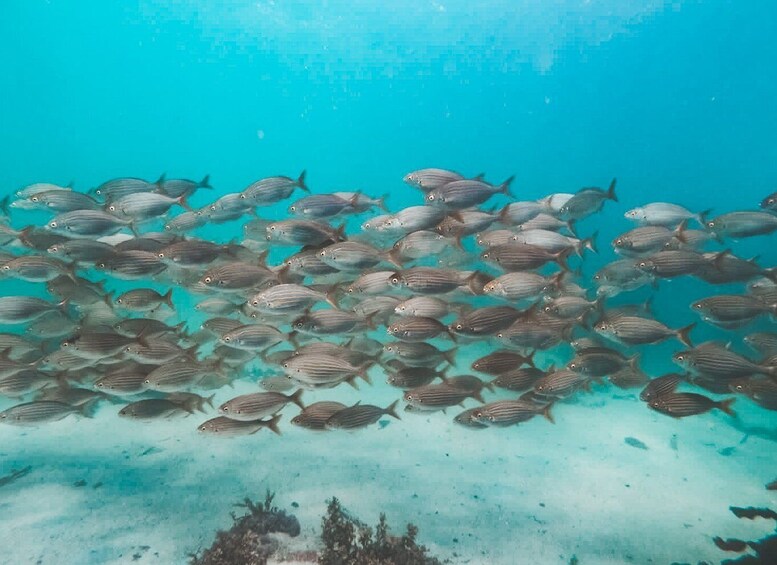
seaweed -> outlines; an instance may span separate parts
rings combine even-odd
[[[267,534],[284,533],[294,537],[300,535],[300,525],[296,517],[272,505],[274,494],[267,489],[264,504],[256,504],[248,498],[234,506],[246,508],[249,512],[238,518],[234,512],[230,513],[234,523],[229,530],[217,532],[214,544],[200,555],[191,555],[190,565],[265,565],[268,559],[279,547],[278,542]]]
[[[427,554],[427,548],[416,543],[418,528],[412,524],[407,524],[405,535],[398,537],[390,535],[385,515],[381,513],[375,531],[354,519],[343,509],[337,498],[333,497],[328,503],[327,513],[322,522],[322,540],[324,547],[319,556],[318,562],[322,565],[440,565],[441,561]]]

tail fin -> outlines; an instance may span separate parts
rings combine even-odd
[[[359,367],[357,374],[366,382],[372,386],[372,382],[368,374],[368,370],[376,363],[371,360],[369,360]]]
[[[596,239],[598,236],[599,231],[595,231],[590,237],[580,240],[580,244],[581,248],[587,249],[596,254],[598,254],[598,249],[596,243]]]
[[[377,205],[382,211],[387,212],[389,211],[387,207],[385,202],[386,200],[390,195],[390,193],[383,194],[376,202]]]
[[[337,296],[336,294],[339,287],[335,283],[325,294],[326,298],[326,302],[328,303],[336,309],[340,309],[337,301]]]
[[[198,186],[200,188],[206,188],[210,189],[214,188],[209,184],[210,177],[209,179],[209,174],[206,174],[202,180],[200,182]]]
[[[172,301],[172,293],[173,289],[171,287],[163,296],[163,302],[172,309],[174,310],[175,309],[174,305]]]
[[[77,411],[79,415],[89,418],[93,418],[96,412],[96,408],[98,403],[101,398],[97,397],[89,400],[77,407]]]
[[[513,181],[515,177],[511,176],[502,183],[498,188],[498,192],[502,193],[511,198],[515,198],[514,197],[510,190],[510,186]]]
[[[279,414],[277,414],[267,422],[266,422],[265,426],[271,430],[271,431],[277,435],[282,435],[277,425],[280,420],[282,416]]]
[[[542,413],[543,417],[547,419],[550,423],[555,424],[555,421],[551,413],[551,411],[552,403],[546,406],[542,411]]]
[[[730,408],[733,403],[737,399],[732,397],[719,402],[715,403],[715,407],[719,409],[729,415],[733,417],[737,417],[737,414]]]
[[[567,248],[553,255],[554,261],[557,262],[563,271],[570,271],[569,267],[567,263],[567,259],[574,250],[573,248]]]
[[[190,206],[187,201],[187,199],[188,195],[185,194],[176,199],[176,200],[179,205],[186,210],[192,212],[194,211]]]
[[[615,190],[617,179],[613,178],[610,184],[607,192],[606,195],[607,198],[614,201],[614,202],[618,202],[618,199]]]
[[[509,210],[510,204],[507,204],[500,210],[497,216],[499,222],[505,225],[512,225],[509,214]]]
[[[454,347],[446,351],[442,352],[442,354],[445,359],[451,366],[455,366],[455,357],[458,351],[458,347]]]
[[[311,192],[305,183],[306,170],[303,170],[300,174],[296,182],[296,184],[299,188],[308,193],[310,193]]]
[[[301,397],[305,389],[300,388],[298,390],[288,397],[287,397],[290,402],[292,402],[304,410],[305,407],[301,400]]]
[[[687,228],[688,220],[684,219],[674,230],[673,235],[676,239],[682,243],[687,243],[687,239],[685,236],[685,232]]]
[[[399,401],[395,399],[395,401],[391,403],[388,407],[384,409],[384,413],[395,418],[399,420],[401,419],[397,413],[396,412],[396,405],[397,405]]]
[[[676,334],[678,340],[688,347],[692,347],[692,344],[690,340],[689,334],[692,329],[696,326],[695,322],[691,324],[678,330]]]

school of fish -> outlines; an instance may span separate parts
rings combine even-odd
[[[657,201],[624,212],[635,226],[610,242],[616,257],[587,280],[580,270],[589,254],[597,253],[596,234],[576,234],[575,223],[617,205],[616,182],[521,202],[512,195],[512,177],[499,184],[441,169],[422,169],[402,179],[418,191],[418,205],[390,212],[384,200],[360,192],[310,193],[304,177],[269,176],[194,210],[188,200],[213,193],[209,180],[114,178],[87,192],[43,182],[25,187],[4,201],[0,221],[0,269],[4,287],[0,301],[0,389],[0,423],[35,426],[73,416],[91,417],[97,410],[115,410],[120,417],[146,422],[204,412],[200,433],[226,436],[253,434],[264,428],[280,434],[281,411],[300,410],[287,421],[308,430],[353,430],[373,425],[386,416],[398,418],[397,405],[401,400],[407,413],[433,414],[472,429],[514,426],[540,415],[552,422],[555,403],[611,385],[636,390],[648,408],[679,419],[717,409],[734,416],[731,405],[738,395],[769,410],[777,410],[777,332],[745,332],[752,322],[777,316],[777,270],[737,256],[732,249],[737,240],[777,232],[777,192],[765,198],[760,208],[716,215]],[[695,343],[695,324],[672,328],[654,317],[649,303],[608,305],[614,296],[676,277],[694,277],[712,285],[742,283],[738,294],[713,294],[690,305],[699,322],[716,327],[720,340]],[[640,355],[664,340],[676,340],[679,349],[671,356],[679,371],[651,378],[640,369]],[[213,407],[214,391],[241,379],[256,382],[256,390]],[[371,385],[395,387],[397,399],[387,407],[368,403]],[[243,221],[241,240],[216,241],[214,225]],[[336,386],[354,386],[365,399],[349,407],[332,399]],[[486,353],[464,370],[457,363],[468,346]],[[562,367],[545,364],[550,350],[570,360]],[[21,221],[31,212],[47,219],[22,228]],[[303,193],[280,215],[278,203]]]

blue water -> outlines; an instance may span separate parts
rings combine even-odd
[[[580,233],[598,232],[602,255],[586,261],[586,274],[613,258],[608,241],[630,227],[622,212],[647,201],[666,200],[717,213],[754,207],[777,187],[777,6],[773,1],[573,1],[393,2],[379,8],[372,2],[177,2],[5,1],[0,11],[0,196],[34,182],[71,183],[81,191],[117,176],[211,178],[212,192],[200,191],[192,201],[199,206],[262,177],[306,171],[313,192],[362,189],[373,196],[388,193],[391,210],[420,203],[419,194],[400,180],[410,170],[431,166],[450,168],[497,182],[515,174],[514,192],[523,200],[618,180],[619,204],[607,203],[604,213],[581,222]],[[734,536],[741,525],[725,517],[728,504],[774,504],[762,487],[777,467],[773,439],[748,439],[741,459],[694,455],[681,462],[665,444],[673,433],[687,433],[696,447],[737,445],[743,435],[721,416],[678,422],[643,414],[615,399],[610,424],[575,405],[561,427],[549,431],[532,422],[518,447],[521,466],[495,462],[489,473],[466,457],[492,457],[501,449],[470,445],[473,436],[441,426],[425,436],[418,422],[328,444],[290,432],[258,472],[248,472],[247,442],[208,443],[207,459],[196,439],[179,433],[194,423],[139,431],[105,417],[97,429],[62,425],[49,435],[4,429],[0,476],[26,462],[48,470],[23,491],[0,490],[5,546],[17,519],[30,542],[0,556],[6,563],[124,563],[152,532],[159,562],[184,562],[188,552],[209,544],[214,528],[226,526],[231,503],[271,483],[288,502],[304,494],[319,505],[299,510],[314,530],[325,499],[335,493],[370,518],[386,507],[395,522],[418,521],[425,540],[442,556],[462,555],[476,563],[514,563],[515,548],[543,563],[567,562],[573,554],[587,555],[592,564],[724,558],[708,539],[723,532],[710,528],[689,539],[682,527],[713,507]],[[632,480],[639,461],[612,480],[618,462],[637,456],[621,444],[627,435],[658,438],[665,451],[649,451],[654,478],[667,467],[700,490],[661,521],[643,495],[617,505],[618,494],[577,504],[566,499],[578,479],[593,491]],[[655,303],[662,320],[674,327],[696,320],[686,304],[718,289],[686,279],[661,284]],[[517,516],[531,515],[515,491],[557,500],[556,512],[542,528],[554,531],[551,547],[540,553],[544,533],[521,534]],[[344,482],[318,473],[339,450],[369,461]],[[736,242],[736,253],[775,266],[774,235]],[[99,468],[114,480],[110,492],[89,496],[64,488]],[[651,375],[674,368],[666,359],[677,346],[667,342],[642,358]],[[117,464],[162,441],[167,450],[163,464]],[[774,416],[749,404],[744,421],[777,432]],[[448,513],[436,514],[459,489],[434,496],[438,478],[467,491]],[[198,232],[225,242],[240,235],[240,223]],[[104,523],[118,511],[127,522],[119,532],[87,522],[91,514]],[[484,520],[468,519],[480,509],[470,496],[491,489]],[[638,527],[619,526],[617,543],[602,530],[609,521],[624,525],[632,516]],[[467,548],[449,541],[464,523],[471,539]],[[684,486],[672,481],[663,497],[683,498]],[[695,337],[721,338],[721,331],[703,326]],[[417,437],[442,438],[444,445],[420,446]],[[543,444],[565,452],[544,462]],[[463,460],[439,474],[449,452]],[[117,439],[88,448],[90,439],[115,434]],[[77,536],[68,517],[89,523]],[[364,492],[379,485],[388,489],[371,500]],[[419,473],[410,485],[397,477],[415,470]],[[377,438],[391,435],[390,450],[383,451]],[[391,400],[390,391],[378,390],[373,401]],[[137,442],[128,447],[121,438],[135,434]],[[569,478],[569,466],[587,477]],[[45,214],[18,217],[38,222]],[[632,295],[643,301],[649,289]],[[409,499],[420,490],[423,502]],[[281,215],[287,202],[271,211]]]

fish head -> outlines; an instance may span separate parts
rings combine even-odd
[[[402,277],[400,273],[399,272],[395,272],[390,275],[389,280],[389,284],[393,287],[398,287],[402,285]]]
[[[765,209],[766,208],[770,208],[774,207],[777,202],[777,196],[773,195],[770,195],[770,196],[766,198],[760,203],[760,207]]]
[[[426,203],[433,206],[438,205],[444,204],[444,198],[440,192],[436,190],[432,190],[426,195],[425,199]]]
[[[690,306],[691,310],[703,312],[706,308],[706,301],[704,300],[700,300],[691,304]]]
[[[642,208],[636,207],[638,208],[631,209],[624,213],[624,218],[631,220],[635,220],[644,219],[645,215]]]
[[[417,394],[412,391],[406,391],[403,395],[404,400],[407,402],[421,402]]]
[[[752,389],[750,382],[748,378],[744,378],[740,379],[735,379],[729,383],[729,387],[732,392],[742,394],[749,394]]]
[[[691,367],[694,365],[692,356],[690,351],[681,351],[673,354],[672,357],[673,362],[682,367],[687,368]]]
[[[611,324],[605,321],[601,321],[595,324],[594,329],[597,333],[604,334],[615,333],[613,328]]]
[[[649,259],[644,259],[635,263],[635,267],[639,270],[647,273],[651,273],[656,270],[656,266],[654,262]]]
[[[421,183],[419,178],[416,173],[409,173],[403,177],[403,182],[409,185],[417,187],[421,187]]]
[[[617,249],[630,249],[633,247],[633,243],[629,237],[625,236],[618,236],[613,242],[613,246]]]

